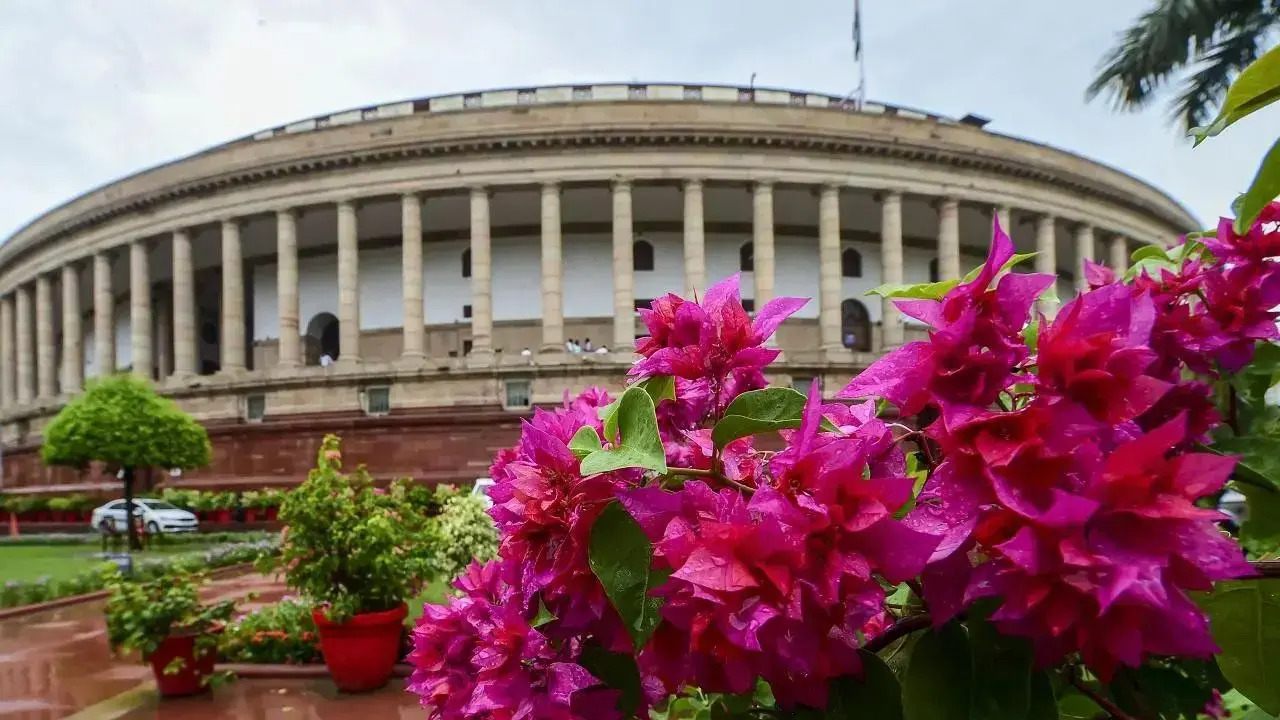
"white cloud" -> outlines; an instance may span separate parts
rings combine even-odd
[[[301,0],[222,0],[216,3],[174,3],[161,0],[9,0],[0,30],[0,96],[8,100],[0,122],[0,237],[42,211],[114,178],[270,126],[349,107],[484,87],[636,79],[745,83],[754,71],[758,83],[844,93],[857,84],[849,40],[852,1],[826,0],[782,4],[760,0],[633,0],[526,3],[515,0],[372,0],[362,3]],[[1248,179],[1270,140],[1280,112],[1265,113],[1195,151],[1179,138],[1158,106],[1141,115],[1114,115],[1102,104],[1083,104],[1083,87],[1114,34],[1143,8],[1147,0],[1092,0],[1054,5],[1006,0],[973,2],[863,2],[867,66],[872,98],[957,115],[972,111],[994,118],[992,129],[1063,147],[1126,169],[1166,189],[1206,220],[1223,211]]]

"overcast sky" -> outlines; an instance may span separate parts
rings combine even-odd
[[[851,0],[219,0],[0,0],[0,238],[56,204],[115,178],[274,125],[347,108],[443,93],[496,87],[634,80],[746,84],[754,71],[757,84],[844,94],[857,85],[850,40]],[[1082,92],[1114,36],[1152,0],[863,0],[864,51],[870,99],[959,117],[970,111],[992,118],[991,129],[1072,150],[1136,174],[1173,194],[1204,222],[1222,214],[1247,183],[1280,124],[1280,109],[1260,113],[1194,151],[1170,123],[1163,103],[1138,114],[1114,115],[1103,101],[1085,105]]]

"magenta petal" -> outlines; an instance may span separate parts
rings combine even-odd
[[[920,299],[903,299],[894,301],[894,305],[905,315],[919,320],[932,327],[938,327],[944,324],[945,320],[943,316],[942,303],[936,300]]]
[[[1037,273],[1008,273],[1000,280],[996,289],[996,297],[1000,312],[1006,321],[1019,327],[1025,322],[1036,299],[1049,287],[1054,284],[1055,279],[1052,275]]]
[[[952,553],[938,561],[930,563],[924,570],[921,578],[926,601],[931,612],[934,627],[941,627],[964,608],[966,590],[970,583],[970,577],[973,571],[966,549]]]
[[[581,690],[600,684],[596,678],[582,666],[575,663],[556,662],[550,664],[548,671],[548,682],[547,691],[551,700],[557,704],[567,706],[569,705],[573,694]]]
[[[1083,269],[1086,280],[1091,287],[1098,287],[1116,282],[1116,274],[1111,268],[1093,261],[1089,259],[1085,259]]]
[[[907,405],[914,395],[923,391],[934,370],[934,348],[929,342],[918,341],[903,345],[880,358],[854,378],[837,396],[843,398],[882,397],[900,406]]]
[[[679,494],[664,490],[657,486],[648,486],[620,493],[619,500],[623,506],[642,528],[652,542],[662,538],[667,525],[673,517],[679,514],[682,506],[682,498]]]
[[[768,339],[782,322],[806,305],[809,301],[805,298],[793,297],[779,297],[771,300],[755,312],[752,327],[755,342],[759,343]]]
[[[858,533],[859,540],[866,539],[864,551],[872,561],[878,564],[881,574],[889,583],[899,583],[914,577],[922,571],[941,539],[937,536],[914,530],[892,519],[885,519]]]
[[[720,307],[728,303],[740,304],[740,273],[734,273],[707,289],[701,304],[707,314],[715,316]]]

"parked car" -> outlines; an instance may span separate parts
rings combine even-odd
[[[141,518],[142,526],[148,534],[195,532],[198,528],[198,519],[194,514],[165,501],[151,498],[134,499],[134,516]],[[106,503],[92,511],[90,522],[94,529],[123,533],[127,531],[125,504],[123,498]]]
[[[484,503],[486,507],[492,507],[492,501],[488,495],[489,489],[493,487],[495,483],[491,478],[485,477],[483,478],[477,478],[474,483],[471,492],[472,496],[480,497]]]

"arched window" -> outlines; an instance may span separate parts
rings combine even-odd
[[[929,282],[938,282],[940,279],[939,266],[939,262],[936,257],[929,262]]]
[[[871,324],[868,312],[864,304],[856,299],[846,299],[841,303],[842,326],[842,339],[844,347],[861,352],[870,352],[872,348],[871,343]]]
[[[338,318],[329,312],[321,312],[315,316],[308,322],[304,339],[305,361],[308,366],[322,365],[321,356],[328,356],[330,361],[336,361],[340,354],[340,339]]]
[[[739,256],[739,268],[741,272],[754,272],[754,246],[752,242],[747,242],[740,247]]]
[[[858,278],[862,277],[862,257],[859,251],[853,248],[847,248],[842,251],[841,260],[842,277],[851,278]]]
[[[645,240],[639,240],[633,243],[633,270],[638,271],[653,271],[655,262],[654,257],[654,249],[652,244]]]
[[[472,275],[472,264],[471,260],[472,256],[470,248],[466,248],[461,255],[461,276],[464,278],[470,278]]]

